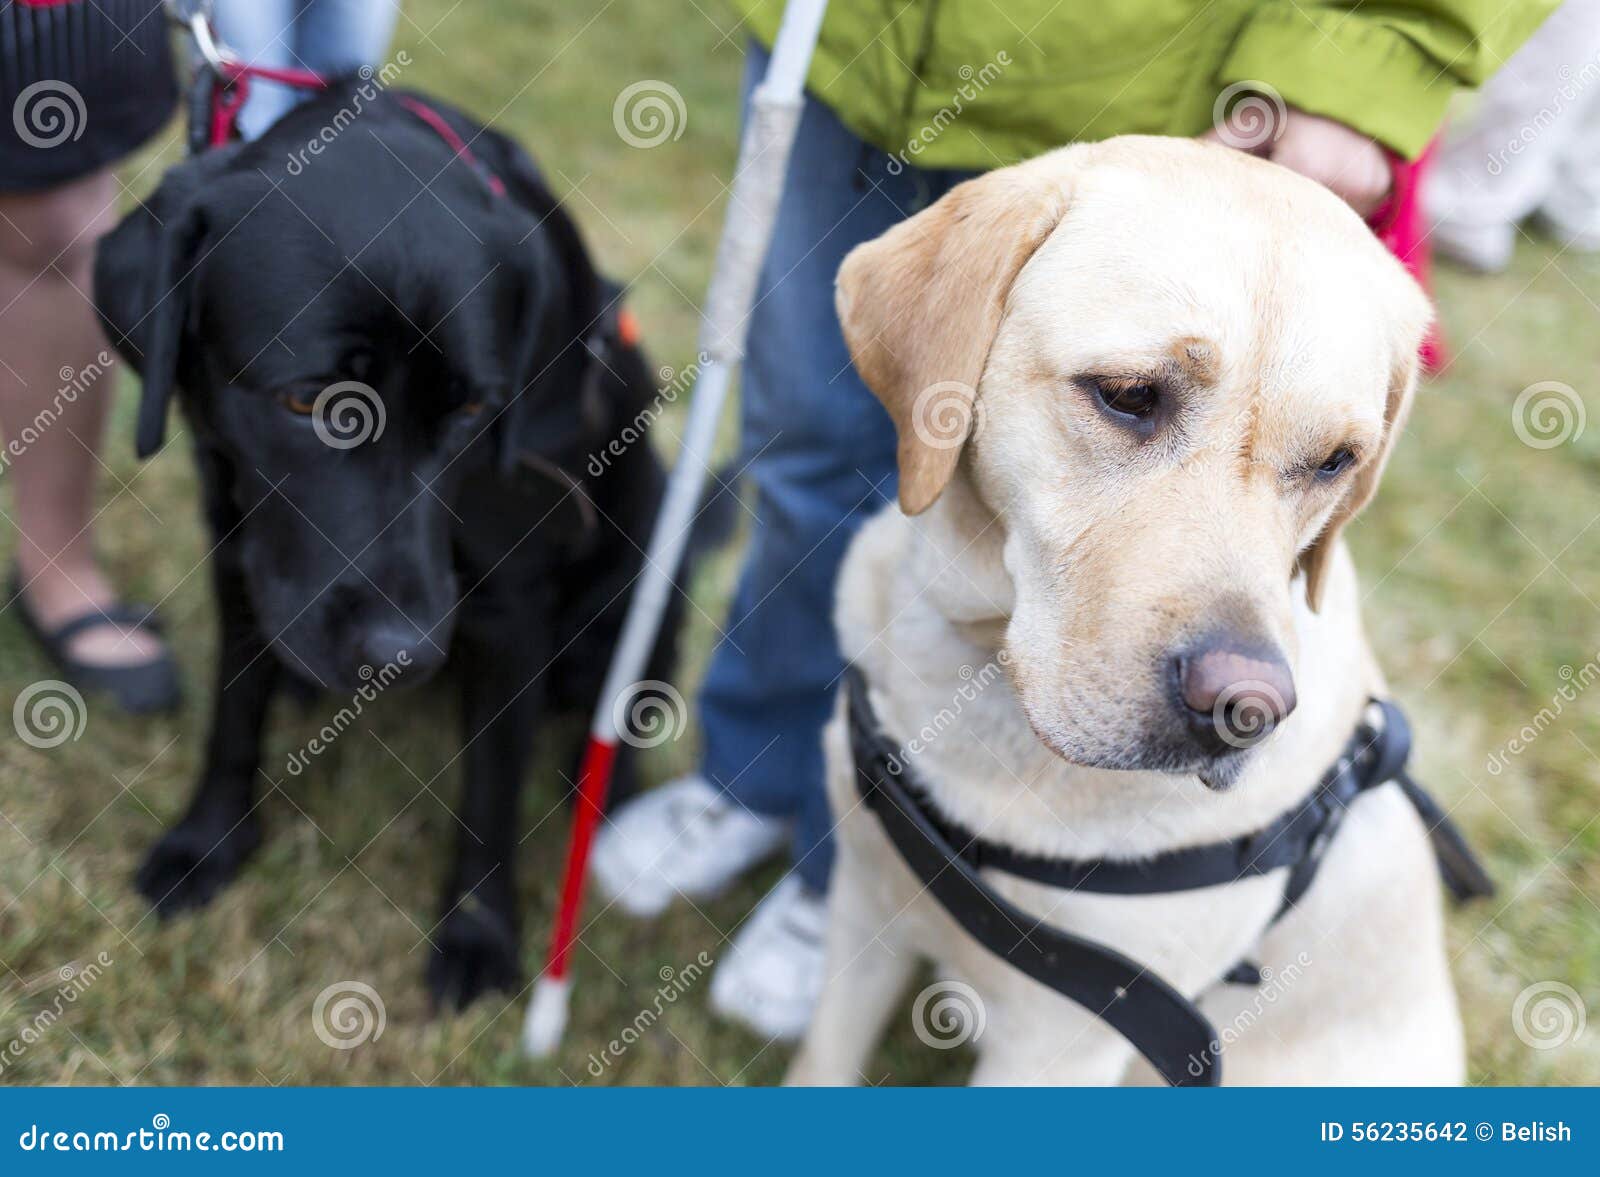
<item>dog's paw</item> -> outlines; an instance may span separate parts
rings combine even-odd
[[[231,881],[262,840],[259,822],[253,813],[230,822],[187,819],[165,833],[149,850],[135,877],[136,887],[162,918],[205,906]]]
[[[464,1008],[486,992],[514,990],[520,984],[519,939],[513,920],[474,896],[469,896],[453,909],[433,935],[434,948],[427,970],[427,982],[436,1009]]]

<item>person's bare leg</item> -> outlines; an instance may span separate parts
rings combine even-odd
[[[109,170],[35,195],[0,195],[0,432],[22,452],[8,455],[3,478],[12,488],[13,520],[19,532],[16,557],[29,606],[46,630],[117,597],[95,562],[90,529],[99,464],[96,458],[116,373],[90,303],[94,241],[114,224],[117,186]],[[102,624],[76,636],[68,652],[73,658],[96,665],[142,664],[160,651],[159,641],[147,633]]]

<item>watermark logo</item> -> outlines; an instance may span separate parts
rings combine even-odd
[[[633,747],[643,749],[655,748],[678,737],[688,725],[688,709],[685,699],[671,684],[660,680],[645,680],[635,683],[618,695],[612,710],[612,720],[621,740]]]
[[[1493,776],[1499,776],[1514,758],[1530,748],[1565,712],[1568,705],[1576,702],[1580,695],[1600,679],[1600,652],[1577,669],[1568,663],[1560,666],[1557,673],[1562,683],[1551,696],[1549,702],[1533,715],[1498,749],[1490,754],[1486,762],[1486,770]]]
[[[315,999],[312,1011],[313,1028],[319,1039],[329,1047],[338,1050],[350,1050],[380,1038],[386,1026],[386,1010],[382,998],[372,986],[360,981],[347,980],[337,982],[323,989]]]
[[[347,450],[382,437],[386,424],[386,413],[382,400],[373,388],[359,381],[340,381],[325,388],[315,399],[311,412],[313,428],[318,438],[332,449]]]
[[[400,678],[405,668],[412,664],[409,652],[401,650],[395,659],[376,671],[369,665],[364,665],[357,671],[364,684],[352,694],[348,704],[344,706],[300,748],[289,756],[286,763],[286,770],[293,776],[298,776],[308,767],[311,761],[329,748],[364,712],[366,705],[374,702],[381,693]]]
[[[987,1026],[986,1007],[976,990],[966,983],[947,980],[929,985],[916,995],[912,1010],[913,1029],[920,1041],[933,1048],[943,1050],[956,1048],[970,1041],[977,1042]]]
[[[914,733],[888,758],[886,769],[891,776],[898,777],[906,772],[910,761],[921,755],[960,721],[968,705],[972,704],[992,685],[1003,678],[1004,669],[1012,662],[1009,650],[998,650],[995,657],[976,669],[969,664],[963,664],[957,671],[961,683],[952,694],[948,703],[940,708],[918,731]]]
[[[620,138],[631,147],[647,149],[680,139],[686,129],[687,109],[681,93],[669,83],[658,79],[647,79],[630,84],[619,93],[613,105],[613,125]]]
[[[1501,175],[1512,161],[1561,120],[1564,112],[1579,104],[1588,90],[1600,79],[1600,54],[1596,54],[1576,72],[1568,65],[1563,65],[1557,72],[1558,83],[1547,101],[1525,121],[1499,151],[1490,153],[1486,161],[1486,173],[1493,178]]]
[[[587,1061],[587,1069],[591,1076],[598,1078],[661,1020],[667,1009],[690,990],[713,964],[714,960],[707,952],[701,951],[696,958],[680,968],[664,965],[657,971],[660,982],[650,1003],[640,1008],[631,1020],[597,1052],[591,1052]]]
[[[58,371],[60,383],[51,402],[40,409],[31,420],[18,421],[0,451],[0,472],[19,458],[50,429],[59,421],[68,406],[74,404],[81,395],[112,368],[114,360],[103,348],[94,359],[79,369],[64,364]]]
[[[694,386],[705,366],[711,362],[708,352],[700,351],[692,362],[679,369],[664,365],[657,370],[660,383],[656,396],[644,407],[602,448],[590,454],[586,467],[591,477],[598,478],[619,458],[648,433],[668,405],[675,404],[682,395]]]
[[[1537,450],[1552,449],[1581,437],[1586,425],[1586,405],[1574,388],[1559,381],[1542,381],[1529,386],[1520,393],[1512,407],[1512,425],[1517,437],[1524,445]]]
[[[70,963],[61,966],[55,973],[58,984],[52,1001],[24,1019],[15,1036],[0,1046],[0,1077],[31,1048],[40,1042],[114,962],[109,953],[103,951],[86,964]]]
[[[1212,708],[1211,718],[1214,729],[1224,744],[1237,749],[1249,748],[1259,743],[1272,732],[1278,721],[1288,710],[1285,700],[1273,685],[1259,680],[1243,680],[1228,685],[1218,696]]]
[[[285,170],[289,176],[296,177],[303,173],[313,158],[319,156],[399,78],[402,68],[412,65],[412,58],[402,49],[388,62],[375,69],[370,65],[362,65],[358,71],[359,82],[348,91],[348,99],[318,131],[316,135],[306,140],[303,146],[287,154]]]
[[[966,63],[956,70],[961,83],[952,94],[949,102],[940,107],[906,142],[902,148],[891,153],[887,166],[889,174],[897,176],[936,141],[961,116],[968,104],[974,101],[1003,74],[1012,61],[1008,53],[1001,49],[992,60],[976,68]]]
[[[12,715],[15,731],[23,742],[36,749],[50,749],[80,738],[86,726],[87,710],[83,697],[70,683],[51,679],[36,682],[25,688],[15,700]]]
[[[921,390],[913,404],[911,428],[919,441],[933,449],[944,450],[958,448],[982,430],[982,411],[974,387],[959,381],[940,381]]]
[[[1273,1005],[1295,987],[1313,962],[1309,953],[1302,952],[1279,970],[1267,965],[1259,969],[1260,982],[1250,1003],[1239,1010],[1230,1022],[1220,1027],[1218,1034],[1199,1055],[1190,1053],[1185,1069],[1195,1078],[1202,1077],[1227,1048],[1253,1029]]]
[[[1543,981],[1527,986],[1515,998],[1511,1012],[1512,1027],[1518,1038],[1531,1048],[1542,1051],[1556,1049],[1578,1039],[1586,1029],[1586,1006],[1580,994],[1571,986],[1558,981]]]
[[[1219,94],[1213,104],[1212,121],[1218,139],[1227,146],[1246,151],[1254,151],[1276,141],[1284,133],[1288,112],[1285,101],[1275,88],[1263,81],[1247,80],[1230,84]]]
[[[49,149],[71,140],[76,141],[84,134],[87,116],[85,102],[78,90],[61,80],[45,79],[27,86],[18,94],[13,106],[13,125],[20,140],[34,148]]]

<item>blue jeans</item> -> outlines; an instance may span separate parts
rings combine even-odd
[[[895,434],[889,417],[853,369],[834,310],[833,280],[845,254],[930,203],[968,175],[903,168],[891,175],[889,155],[863,144],[826,106],[808,96],[770,249],[758,288],[741,384],[741,447],[755,491],[756,524],[721,642],[712,657],[700,699],[706,778],[753,812],[795,818],[794,867],[808,887],[825,890],[832,859],[831,819],[825,794],[821,734],[843,666],[832,626],[834,580],[850,539],[864,520],[896,497]],[[753,48],[746,68],[745,101],[765,70],[766,54]]]
[[[363,65],[377,66],[391,39],[401,0],[216,0],[215,21],[220,39],[249,63],[278,68],[302,68],[326,75],[348,74]],[[251,80],[249,98],[239,115],[238,128],[245,139],[255,139],[310,92],[259,79]]]

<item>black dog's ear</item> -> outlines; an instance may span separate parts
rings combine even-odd
[[[526,238],[514,253],[519,269],[521,297],[508,406],[502,415],[498,440],[498,466],[503,475],[511,472],[520,448],[542,449],[582,435],[585,375],[598,360],[585,347],[599,332],[606,309],[603,285],[576,226],[547,185],[531,159],[514,142],[496,132],[487,131],[485,147],[512,200],[536,218],[540,229],[529,237],[518,220],[519,231]]]
[[[139,457],[148,457],[161,447],[167,408],[176,385],[183,331],[191,311],[192,276],[201,255],[211,207],[253,208],[260,203],[263,178],[255,171],[233,172],[237,146],[208,152],[173,167],[150,198],[131,211],[98,245],[94,273],[94,303],[109,341],[144,381],[136,440]]]
[[[531,242],[523,246],[524,256],[519,267],[520,299],[507,402],[496,439],[498,467],[502,476],[513,472],[519,452],[528,451],[548,455],[579,443],[585,433],[582,406],[586,374],[594,361],[586,349],[587,319],[576,303],[575,295],[545,249],[529,249]]]
[[[192,274],[204,234],[204,214],[198,203],[185,203],[162,223],[148,205],[141,205],[98,244],[94,280],[96,307],[110,341],[142,378],[143,386],[136,433],[138,458],[148,458],[162,446],[168,405],[175,387],[182,332],[189,313]]]

